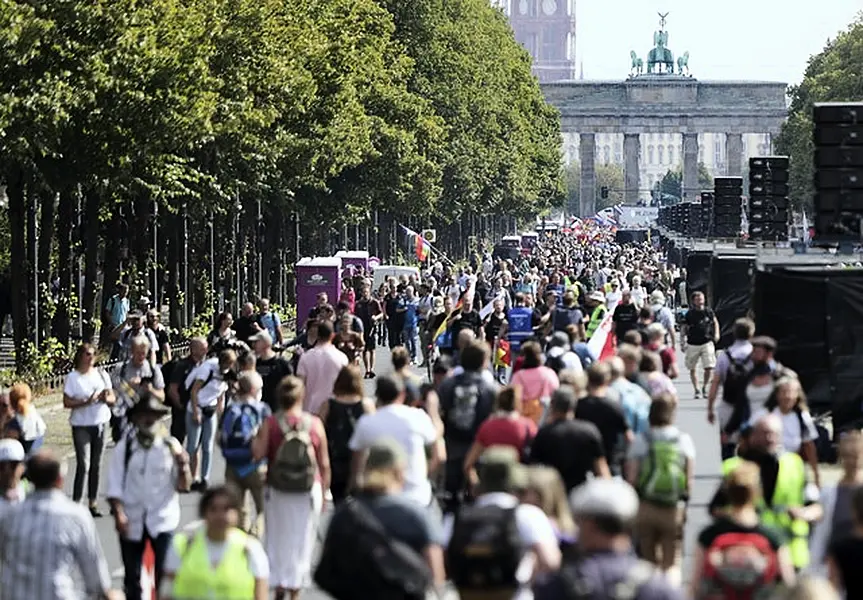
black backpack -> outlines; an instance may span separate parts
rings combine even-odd
[[[593,600],[597,598],[605,598],[609,600],[636,600],[643,586],[651,580],[656,572],[654,567],[649,563],[640,560],[627,569],[625,577],[612,586],[597,590],[580,570],[577,560],[563,566],[560,571],[559,576],[563,583],[565,600]]]
[[[515,590],[520,586],[516,576],[524,551],[516,520],[516,507],[507,508],[491,505],[470,505],[461,507],[455,519],[452,536],[446,552],[446,562],[447,572],[456,588],[461,592],[470,590],[477,591],[510,589]]]
[[[551,369],[557,374],[559,375],[566,367],[565,363],[563,359],[565,353],[560,353],[562,354],[547,357],[544,365]]]
[[[415,550],[386,531],[382,523],[360,499],[348,499],[334,517],[327,533],[320,561],[314,575],[315,583],[336,600],[424,600],[433,580],[432,574],[424,558]]]
[[[723,388],[722,397],[723,401],[734,406],[746,398],[746,388],[750,381],[750,356],[746,356],[742,361],[736,361],[726,349],[726,355],[728,359],[728,368],[723,383]]]

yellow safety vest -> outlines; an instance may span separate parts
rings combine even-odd
[[[187,535],[179,534],[174,537],[173,542],[176,552],[181,558],[181,564],[175,576],[172,597],[176,600],[254,600],[255,579],[249,567],[247,553],[248,535],[238,529],[232,529],[228,535],[226,549],[218,565],[213,568],[208,555],[204,531],[200,530],[192,534],[191,541]]]
[[[806,474],[804,462],[798,454],[787,452],[779,456],[779,468],[772,500],[768,505],[763,498],[759,500],[758,508],[762,524],[783,531],[788,538],[788,543],[793,565],[798,569],[806,568],[810,562],[809,541],[809,524],[805,521],[793,519],[786,513],[789,507],[804,507],[804,492],[806,484]],[[722,462],[723,477],[734,470],[745,459],[733,457]]]
[[[605,316],[607,309],[602,303],[593,309],[586,331],[586,338],[589,340],[600,325]]]

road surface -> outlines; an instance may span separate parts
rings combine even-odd
[[[695,400],[692,387],[685,374],[677,384],[680,396],[680,405],[678,411],[678,426],[691,435],[695,443],[697,454],[693,492],[687,518],[684,547],[683,572],[685,581],[693,546],[698,533],[710,521],[706,509],[719,481],[720,459],[717,429],[706,421],[705,399]],[[122,587],[123,568],[119,546],[111,517],[107,516],[97,519],[97,527],[117,589]],[[199,494],[191,493],[180,496],[182,514],[181,527],[197,519],[197,506]],[[384,374],[391,371],[388,350],[378,348],[377,359],[377,374]],[[213,467],[213,483],[219,484],[223,479],[224,463],[217,449]],[[329,596],[318,590],[311,590],[303,595],[305,600],[326,600]],[[373,396],[374,380],[365,380],[366,394]],[[67,487],[71,486],[71,476],[74,471],[74,462],[72,462]],[[103,497],[100,504],[107,514],[107,504]],[[321,525],[326,526],[326,514]]]

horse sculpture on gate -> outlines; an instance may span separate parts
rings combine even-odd
[[[630,75],[643,73],[644,64],[642,59],[636,55],[635,50],[630,52],[632,62]]]
[[[689,75],[689,65],[688,67],[689,52],[687,51],[677,58],[678,74],[683,74],[685,69],[686,74]]]

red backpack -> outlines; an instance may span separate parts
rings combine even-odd
[[[758,600],[769,597],[774,592],[779,574],[778,555],[766,537],[757,533],[747,533],[737,532],[720,534],[705,551],[700,590],[696,600]]]

